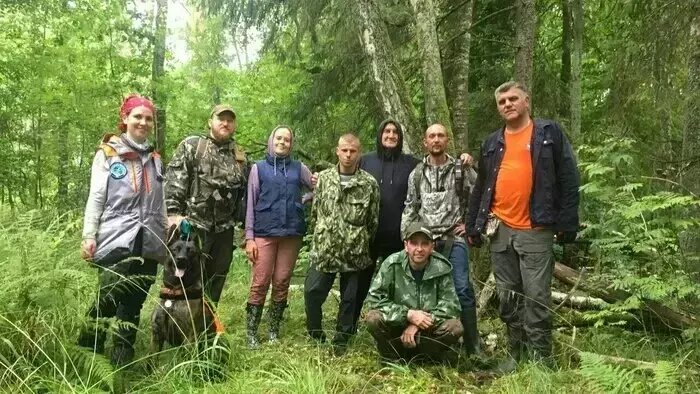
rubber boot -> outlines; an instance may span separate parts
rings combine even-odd
[[[259,342],[256,336],[258,328],[261,318],[263,310],[263,306],[261,305],[247,304],[246,311],[247,311],[246,322],[246,341],[248,348],[255,349],[259,347]]]
[[[111,362],[114,367],[121,368],[131,363],[134,357],[134,344],[136,339],[137,329],[134,327],[127,327],[125,328],[120,328],[113,336],[113,347],[111,355]]]
[[[100,354],[104,354],[105,349],[104,345],[106,338],[106,334],[102,328],[98,327],[96,331],[94,327],[88,327],[80,333],[77,343],[80,346],[89,349],[95,353]]]
[[[273,301],[271,306],[268,311],[269,327],[268,338],[270,342],[277,342],[279,337],[280,327],[281,323],[283,319],[284,311],[287,307],[287,301],[276,302],[278,301]]]
[[[524,361],[526,349],[525,344],[525,334],[523,328],[508,326],[507,330],[508,332],[509,354],[502,360],[498,364],[493,371],[498,374],[508,374],[516,371],[519,362]]]
[[[489,368],[489,361],[484,354],[481,349],[479,332],[477,326],[477,315],[475,306],[462,310],[461,317],[461,322],[464,328],[463,335],[462,351],[474,364],[478,368]]]

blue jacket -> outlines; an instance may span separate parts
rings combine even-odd
[[[555,231],[574,232],[578,230],[579,175],[572,147],[558,123],[544,119],[535,119],[531,144],[533,187],[530,202],[530,217],[532,225],[551,228]],[[482,144],[479,156],[478,177],[470,198],[467,225],[468,231],[473,234],[484,232],[485,224],[490,211],[497,177],[504,153],[504,127],[489,135]]]
[[[287,158],[278,158],[268,155],[266,159],[256,162],[258,174],[260,193],[254,208],[254,236],[262,237],[303,236],[306,230],[306,226],[304,218],[304,210],[301,200],[301,162]]]

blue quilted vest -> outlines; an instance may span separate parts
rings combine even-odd
[[[256,237],[303,236],[306,230],[303,206],[301,202],[301,162],[287,158],[275,158],[268,155],[266,159],[256,163],[258,172],[259,184],[259,196],[254,208],[254,233]]]

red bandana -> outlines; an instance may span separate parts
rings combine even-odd
[[[155,115],[155,109],[154,105],[151,101],[146,98],[136,94],[131,94],[125,98],[120,108],[120,118],[118,128],[122,131],[126,131],[126,124],[123,123],[122,119],[130,113],[133,109],[138,107],[143,106],[151,110]]]

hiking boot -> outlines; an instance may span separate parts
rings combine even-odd
[[[346,343],[336,343],[334,344],[333,345],[333,355],[336,357],[340,357],[344,356],[347,352],[348,346]]]
[[[255,349],[259,347],[259,342],[256,336],[258,328],[261,318],[263,310],[263,306],[261,305],[247,304],[246,311],[247,311],[246,320],[246,342],[249,349]]]
[[[518,362],[512,356],[508,355],[497,364],[491,371],[496,374],[503,375],[512,373],[516,371],[518,366]]]
[[[279,302],[273,301],[271,306],[268,311],[269,325],[268,338],[270,342],[277,342],[278,340],[281,322],[282,322],[284,311],[288,305],[286,301]]]

